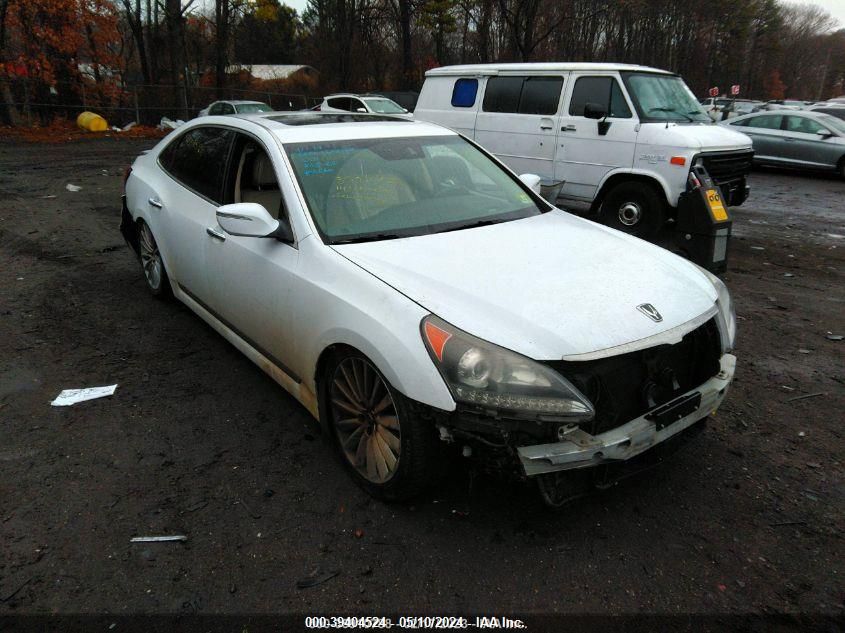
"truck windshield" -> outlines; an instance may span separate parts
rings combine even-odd
[[[641,119],[647,122],[662,121],[711,122],[710,118],[702,109],[699,103],[681,78],[674,75],[665,75],[650,73],[624,73],[623,75],[629,94],[633,100]]]
[[[326,243],[337,244],[400,238],[472,228],[535,216],[548,210],[538,204],[522,184],[471,144],[456,135],[450,136],[385,138],[286,144],[285,149],[318,229]]]

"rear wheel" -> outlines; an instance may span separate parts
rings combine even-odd
[[[163,298],[169,295],[170,291],[169,279],[156,241],[149,226],[143,220],[139,222],[138,233],[139,256],[147,288],[154,296]]]
[[[601,223],[613,228],[647,240],[654,239],[665,222],[666,218],[666,205],[662,196],[649,184],[638,182],[624,182],[613,186],[603,199],[599,212],[598,219]]]
[[[322,380],[322,387],[325,421],[340,459],[359,485],[374,497],[386,500],[400,500],[409,498],[421,492],[433,480],[439,460],[434,426],[418,416],[412,402],[391,387],[387,380],[366,357],[352,350],[341,350],[328,362]]]

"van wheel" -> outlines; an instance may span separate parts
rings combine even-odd
[[[417,495],[437,479],[438,465],[443,461],[439,453],[435,426],[415,404],[393,388],[387,380],[365,356],[352,349],[340,349],[327,364],[320,385],[322,400],[321,415],[327,416],[323,423],[341,461],[356,482],[372,496],[387,501],[401,501]]]
[[[651,185],[637,182],[623,182],[613,187],[606,195],[602,201],[598,216],[599,222],[613,228],[646,240],[654,239],[665,222],[666,218],[666,206],[662,196]]]

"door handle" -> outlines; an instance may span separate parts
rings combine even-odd
[[[561,127],[561,131],[565,132],[576,131],[576,126],[571,124],[563,127]]]
[[[149,205],[159,209],[163,208],[163,204],[158,198],[154,198],[152,197],[148,199],[148,203]]]
[[[223,233],[211,227],[207,227],[206,230],[207,234],[213,238],[223,242],[226,240],[226,235]]]

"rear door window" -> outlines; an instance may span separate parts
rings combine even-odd
[[[189,131],[180,138],[168,165],[162,164],[173,177],[185,186],[216,204],[221,204],[222,196],[222,188],[225,178],[225,169],[234,132],[223,128],[204,126]]]
[[[330,107],[346,111],[351,111],[350,99],[345,97],[338,98],[331,98],[327,100]]]
[[[452,107],[474,107],[478,88],[478,80],[473,78],[460,78],[454,83],[451,102]]]
[[[488,79],[483,102],[483,111],[488,112],[515,113],[519,112],[519,105],[524,79],[523,77],[514,77],[505,76],[501,77],[491,77]]]
[[[541,76],[534,76],[525,79],[522,89],[519,106],[519,112],[525,114],[552,115],[557,113],[563,82],[563,77]]]
[[[748,120],[747,126],[754,128],[774,130],[781,130],[783,115],[760,115],[762,116],[752,117]]]
[[[587,103],[594,103],[605,108],[610,118],[631,118],[632,114],[616,79],[612,77],[584,76],[577,79],[573,88],[569,109],[569,114],[573,116],[584,116],[584,110]]]

